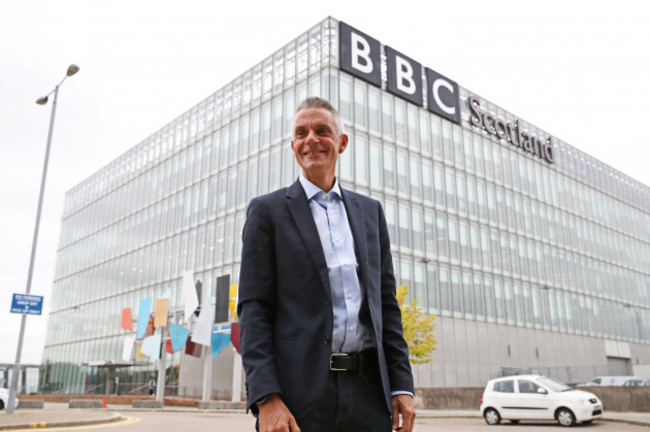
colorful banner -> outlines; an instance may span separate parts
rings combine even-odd
[[[230,341],[231,325],[213,326],[211,334],[212,352],[213,360],[217,356],[222,349],[228,345]]]
[[[238,284],[233,284],[230,286],[229,305],[231,316],[235,319],[237,318],[237,314],[236,310],[238,298]]]
[[[165,345],[165,352],[169,354],[173,354],[174,353],[172,345],[171,339],[168,332],[167,337],[167,339]]]
[[[151,312],[152,304],[152,298],[147,298],[140,301],[139,306],[138,322],[137,333],[137,338],[142,339],[145,335]]]
[[[197,344],[188,339],[186,343],[185,352],[185,354],[193,356],[199,358],[201,358],[202,350],[203,346],[199,344]]]
[[[142,358],[144,354],[142,352],[142,344],[139,344],[138,347],[136,355],[136,359],[138,359],[138,360]]]
[[[230,335],[221,333],[212,333],[212,356],[214,360],[221,350],[229,344],[230,340]],[[215,329],[216,331],[216,326]]]
[[[231,343],[238,353],[241,354],[240,341],[240,330],[239,323],[234,321],[231,325],[231,332],[230,339]]]
[[[155,332],[154,322],[154,318],[150,316],[145,333],[145,337],[147,337],[152,336]]]
[[[208,301],[201,306],[201,311],[198,318],[191,338],[193,342],[201,344],[205,346],[211,346],[211,338],[213,318],[213,309]]]
[[[199,301],[196,290],[193,272],[189,271],[185,271],[183,274],[183,285],[184,307],[184,312],[185,320],[189,323],[192,315],[199,305]]]
[[[132,331],[132,313],[131,308],[124,308],[122,311],[121,324],[121,328],[128,331]]]
[[[136,338],[135,339],[135,335],[127,335],[124,339],[123,345],[122,356],[122,360],[126,361],[130,361],[134,343]]]
[[[167,326],[168,319],[169,301],[168,297],[163,299],[157,299],[155,304],[154,327],[163,327]]]
[[[142,345],[141,352],[146,355],[152,358],[156,359],[160,359],[161,344],[162,336],[159,334],[155,334],[155,335],[145,338]]]
[[[183,327],[171,322],[169,331],[170,339],[173,352],[177,352],[184,348],[185,348],[190,331]]]

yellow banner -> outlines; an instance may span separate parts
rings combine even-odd
[[[235,319],[237,318],[237,314],[236,309],[238,297],[238,285],[233,283],[230,287],[229,303],[230,313],[231,311],[231,316]]]

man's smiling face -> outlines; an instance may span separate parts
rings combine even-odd
[[[295,117],[294,126],[294,138],[291,144],[296,160],[301,167],[306,178],[323,189],[329,190],[334,182],[336,162],[339,154],[346,149],[348,142],[348,135],[340,135],[333,114],[325,108],[309,107],[299,111]],[[324,188],[322,182],[325,182]]]

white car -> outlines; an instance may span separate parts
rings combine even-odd
[[[561,426],[572,426],[577,422],[586,424],[603,415],[602,403],[596,395],[580,390],[576,390],[554,379],[538,375],[519,375],[489,380],[482,396],[480,411],[488,425],[498,425],[503,419],[515,424],[522,420],[556,420]]]
[[[639,377],[631,376],[598,376],[593,378],[589,382],[582,384],[577,385],[580,386],[618,386],[631,385],[625,383],[629,381],[629,380],[640,379]]]
[[[650,379],[648,378],[635,377],[633,378],[627,379],[622,385],[627,387],[634,386],[650,386]]]
[[[9,398],[9,393],[8,389],[2,388],[0,388],[0,410],[3,410],[7,406]],[[15,400],[15,406],[17,407],[19,401],[17,397]]]

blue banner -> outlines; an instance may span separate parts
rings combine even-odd
[[[147,298],[140,301],[139,306],[138,324],[137,331],[137,338],[142,339],[145,335],[151,312],[152,308],[152,298]]]

